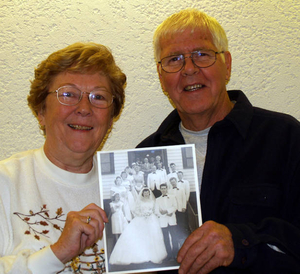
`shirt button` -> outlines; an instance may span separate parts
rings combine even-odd
[[[243,263],[241,264],[245,264],[247,260],[246,257],[243,257],[241,262]]]
[[[244,240],[243,238],[242,243],[244,246],[248,246],[249,244],[249,243],[245,238]]]

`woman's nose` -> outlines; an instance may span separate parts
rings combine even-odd
[[[92,110],[92,106],[90,101],[89,98],[89,93],[84,92],[81,99],[77,105],[77,113],[82,114],[80,115],[86,116],[90,114],[91,114]]]

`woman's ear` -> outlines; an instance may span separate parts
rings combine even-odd
[[[38,113],[37,118],[39,122],[40,126],[41,127],[45,126],[45,125],[44,110],[40,110]]]

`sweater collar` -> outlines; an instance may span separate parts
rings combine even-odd
[[[98,179],[97,164],[96,156],[94,156],[93,163],[93,168],[87,173],[82,174],[80,173],[73,173],[62,169],[53,164],[47,157],[44,152],[44,148],[40,148],[36,153],[36,158],[39,164],[40,169],[55,180],[56,181],[63,184],[67,185],[78,186],[85,186],[88,184],[98,183]]]

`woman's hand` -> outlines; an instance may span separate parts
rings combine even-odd
[[[57,242],[50,247],[54,253],[61,262],[65,264],[66,263],[75,257],[81,254],[86,248],[90,247],[102,237],[103,235],[104,224],[108,221],[105,211],[95,204],[91,203],[80,211],[71,211],[68,213],[65,225],[61,235]],[[89,222],[88,221],[89,216],[91,218]]]
[[[186,240],[179,252],[177,259],[180,264],[179,274],[190,273],[190,274],[194,273],[203,274],[209,273],[213,270],[221,266],[227,266],[231,264],[234,258],[234,246],[231,233],[227,227],[212,221],[207,221],[190,235]]]

